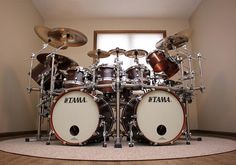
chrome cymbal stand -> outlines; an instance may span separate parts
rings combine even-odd
[[[44,43],[42,48],[36,53],[32,53],[31,57],[30,58],[30,69],[29,74],[28,87],[26,88],[29,94],[33,91],[39,91],[39,104],[41,104],[43,99],[43,94],[44,78],[44,74],[41,75],[41,77],[40,88],[32,87],[31,78],[32,80],[32,72],[34,61],[35,60],[37,55],[41,53],[43,50],[47,48],[49,44],[45,43]],[[30,137],[25,138],[25,141],[28,142],[33,139],[37,141],[41,140],[41,129],[42,121],[42,117],[41,115],[43,110],[41,105],[40,107],[37,106],[38,113],[37,114],[38,121],[37,122],[37,133],[35,138],[28,138]]]
[[[116,48],[116,53],[117,55],[115,59],[116,73],[116,85],[115,83],[116,89],[116,138],[114,146],[116,148],[122,148],[120,133],[120,84],[121,86],[120,79],[120,69],[122,62],[123,61],[119,61],[119,48]]]
[[[64,45],[61,46],[53,51],[49,54],[47,55],[46,59],[51,58],[51,73],[50,88],[49,97],[50,103],[50,107],[52,106],[54,97],[54,90],[57,69],[57,66],[55,64],[55,56],[56,52],[60,50],[64,47],[66,46],[66,42],[65,41]],[[50,129],[47,142],[46,143],[48,146],[50,143],[52,134],[54,134],[54,131],[51,129]],[[51,116],[49,114],[49,120]]]

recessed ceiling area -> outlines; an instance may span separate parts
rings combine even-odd
[[[150,18],[167,18],[188,19],[192,14],[200,3],[202,0],[32,0],[33,4],[45,21],[56,20],[69,20],[78,19],[101,18],[122,18],[120,19],[131,18],[136,19],[143,18],[141,19]]]

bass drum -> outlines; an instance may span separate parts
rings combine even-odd
[[[127,134],[129,131],[129,124],[132,120],[136,122],[132,128],[134,140],[140,142],[148,142],[155,145],[168,144],[172,143],[180,137],[185,126],[184,108],[183,107],[176,95],[172,93],[162,89],[157,90],[148,92],[143,95],[140,99],[136,98],[131,99],[126,105],[123,110],[122,115],[122,124]]]
[[[55,136],[64,144],[75,145],[81,145],[85,144],[89,142],[99,142],[103,140],[103,126],[102,121],[105,121],[107,135],[110,132],[113,124],[113,119],[114,119],[112,110],[108,103],[102,99],[97,99],[97,102],[93,101],[95,100],[93,96],[87,93],[77,90],[71,90],[64,93],[59,96],[56,100],[52,107],[50,123],[51,128],[55,132]]]

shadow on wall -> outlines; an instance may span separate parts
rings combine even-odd
[[[227,79],[224,75],[224,72],[218,72],[216,76],[211,78],[208,78],[208,82],[206,82],[206,89],[204,93],[199,98],[199,102],[198,100],[199,107],[198,111],[199,113],[198,117],[199,121],[199,125],[200,129],[207,130],[216,131],[220,131],[219,129],[221,129],[220,127],[224,128],[226,125],[230,125],[230,118],[229,121],[226,119],[231,115],[227,113],[229,109],[230,99],[227,98],[230,97],[230,92],[227,87],[227,81],[222,81]],[[216,130],[212,130],[213,127]],[[222,130],[222,131],[226,131],[227,130]],[[228,121],[228,123],[224,122]]]
[[[32,109],[30,103],[27,103],[27,92],[24,85],[24,87],[22,87],[16,71],[9,65],[2,70],[3,80],[1,88],[3,100],[1,121],[0,122],[0,123],[4,125],[2,126],[3,132],[13,132],[31,130],[35,129],[35,113]]]

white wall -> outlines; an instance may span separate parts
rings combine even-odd
[[[194,49],[200,51],[206,59],[204,62],[204,77],[206,84],[206,89],[205,93],[197,98],[198,112],[198,119],[199,129],[204,130],[228,132],[236,132],[236,85],[235,87],[236,78],[235,74],[236,68],[236,46],[235,42],[236,36],[236,0],[203,0],[199,7],[193,15],[190,21],[191,26],[193,29],[193,37],[192,37]]]
[[[85,34],[88,38],[88,43],[82,47],[68,48],[67,50],[63,50],[58,53],[69,57],[73,59],[78,62],[81,66],[87,67],[92,64],[92,59],[87,56],[87,52],[93,49],[93,39],[94,41],[93,34],[94,30],[167,30],[167,35],[171,35],[185,29],[189,28],[189,21],[186,19],[88,19],[86,20],[78,20],[62,21],[64,20],[58,21],[49,21],[51,22],[45,21],[45,25],[51,28],[60,27],[65,27],[75,29],[80,31]],[[191,129],[198,129],[197,118],[196,102],[191,104],[191,109],[190,113],[191,119]],[[155,49],[155,45],[153,45],[153,50]]]
[[[29,0],[20,1],[16,0],[2,0],[0,7],[0,18],[1,22],[0,35],[1,36],[0,45],[1,49],[0,50],[0,89],[0,133],[5,132],[15,132],[20,131],[35,130],[36,120],[36,111],[35,109],[36,101],[37,97],[34,93],[30,97],[26,91],[26,87],[28,82],[28,70],[29,62],[28,60],[31,55],[31,52],[39,49],[40,42],[34,33],[33,28],[35,24],[42,24],[43,20],[42,19],[33,7],[31,1]]]

